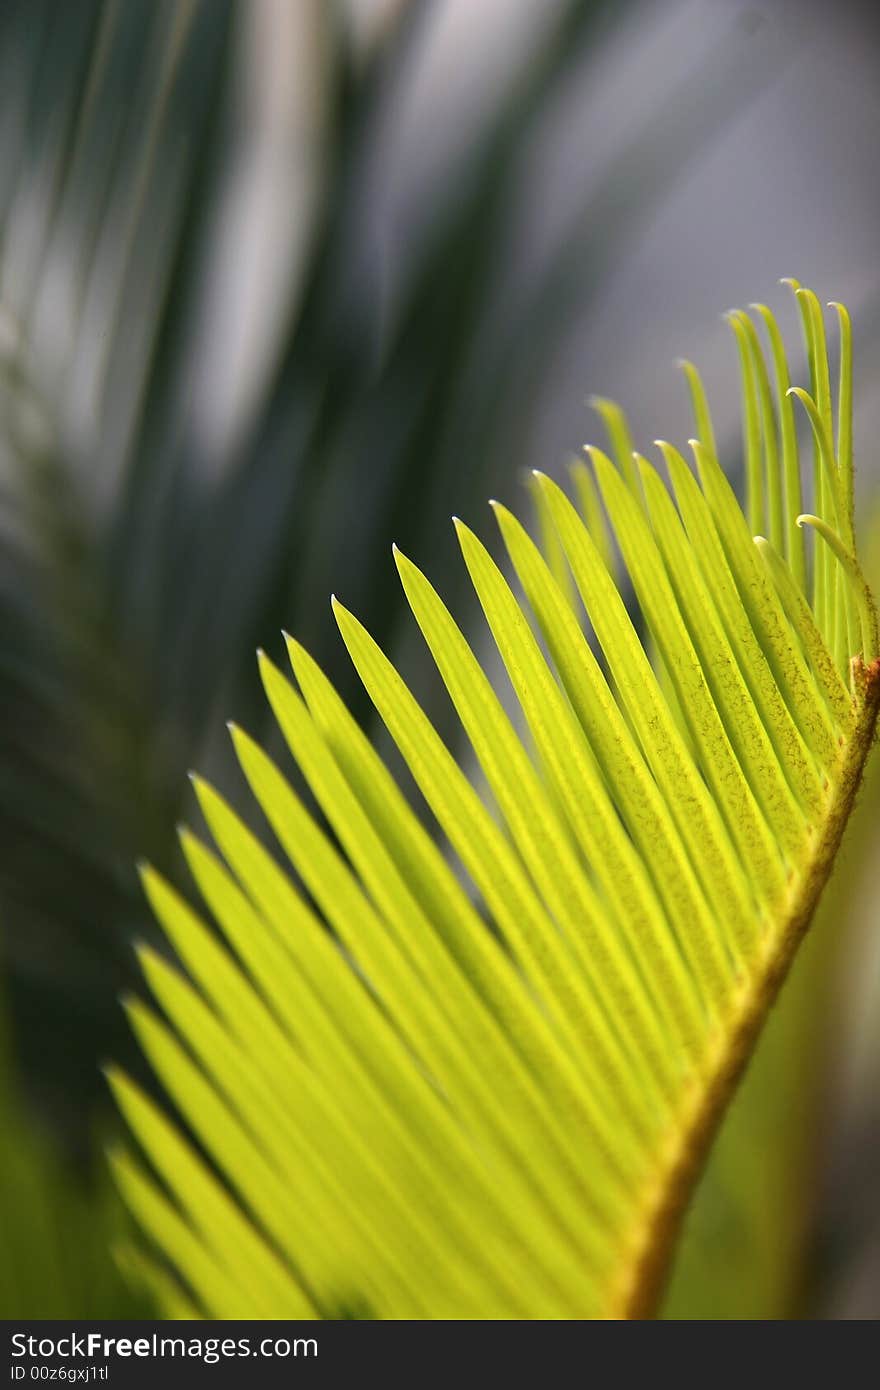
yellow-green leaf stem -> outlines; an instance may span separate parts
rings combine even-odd
[[[748,339],[739,317],[732,313],[727,316],[735,337],[740,361],[743,411],[743,444],[745,463],[746,489],[746,514],[752,532],[759,532],[765,530],[765,490],[761,451],[761,423],[754,363],[750,352]]]
[[[852,377],[852,333],[850,316],[845,306],[832,300],[828,306],[834,308],[838,316],[840,331],[840,354],[838,396],[837,437],[836,443],[843,490],[845,536],[848,544],[854,548],[854,471],[852,429],[853,396]]]
[[[704,446],[712,455],[717,456],[717,446],[709,406],[701,377],[695,365],[686,359],[680,359],[678,365],[685,375],[690,395],[697,437],[703,442]]]
[[[796,516],[802,512],[802,482],[798,453],[796,425],[793,407],[789,394],[790,380],[782,336],[774,315],[766,305],[757,304],[750,306],[762,319],[770,345],[776,388],[776,405],[782,454],[782,465],[785,487],[784,496],[785,549],[778,552],[788,560],[796,585],[806,593],[806,558],[803,534],[796,524]]]
[[[773,406],[769,376],[755,325],[749,316],[741,311],[735,311],[730,317],[735,331],[744,335],[754,383],[758,395],[767,505],[767,523],[772,543],[782,552],[784,546],[784,514],[783,481],[780,464],[777,424]]]
[[[157,1011],[130,1000],[132,1027],[187,1133],[124,1075],[109,1076],[142,1157],[113,1154],[119,1187],[153,1248],[138,1257],[169,1316],[454,1319],[645,1317],[656,1309],[683,1211],[715,1130],[829,874],[872,737],[880,695],[876,615],[851,541],[851,352],[844,314],[836,430],[817,300],[800,294],[811,371],[809,392],[792,386],[775,319],[763,308],[776,391],[752,320],[732,314],[744,381],[751,526],[719,464],[708,403],[696,368],[684,363],[696,423],[695,474],[672,444],[658,445],[672,487],[633,445],[621,408],[596,400],[614,459],[595,448],[572,471],[580,511],[554,481],[534,475],[539,544],[504,505],[492,503],[511,578],[472,528],[455,521],[462,557],[504,670],[497,689],[429,578],[395,548],[402,589],[479,767],[477,783],[468,778],[389,659],[348,609],[332,600],[341,638],[411,782],[402,788],[311,656],[287,638],[292,678],[259,653],[264,690],[298,774],[296,791],[283,770],[242,728],[230,726],[236,757],[278,844],[274,855],[209,784],[192,779],[217,855],[184,829],[181,847],[214,927],[149,867],[142,872],[147,897],[186,973],[147,948],[139,956]],[[803,514],[791,389],[809,414],[819,467],[814,513]],[[816,582],[806,589],[801,524],[817,532]]]
[[[842,573],[849,586],[849,599],[856,604],[858,612],[858,626],[849,625],[858,635],[852,646],[870,663],[876,654],[876,618],[870,593],[855,556],[848,550],[843,540],[824,519],[807,514],[798,517],[798,524],[808,526],[820,535],[832,554],[838,559]]]
[[[589,403],[599,416],[606,429],[616,463],[635,496],[639,497],[640,481],[639,474],[634,462],[634,446],[629,426],[623,411],[617,403],[598,396],[594,396],[589,398]]]

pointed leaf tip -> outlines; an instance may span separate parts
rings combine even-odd
[[[290,661],[295,670],[297,658],[304,656],[308,656],[306,649],[298,640],[289,634],[284,633],[285,646]],[[333,601],[331,598],[331,606]]]

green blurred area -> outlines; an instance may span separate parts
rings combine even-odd
[[[27,1111],[12,1074],[6,1030],[0,1017],[0,1292],[0,1316],[6,1319],[49,1318],[55,1319],[132,1318],[153,1316],[154,1306],[139,1278],[126,1279],[115,1256],[128,1240],[128,1221],[95,1137],[96,1162],[88,1178],[73,1172]]]

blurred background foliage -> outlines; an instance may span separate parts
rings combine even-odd
[[[103,1164],[98,1160],[87,1175],[74,1171],[48,1135],[42,1133],[29,1114],[11,1065],[9,1042],[4,1020],[0,1019],[0,1280],[0,1315],[7,1319],[51,1318],[56,1319],[131,1318],[151,1316],[155,1311],[146,1290],[149,1276],[132,1264],[125,1212]],[[167,1306],[175,1308],[173,1296]]]
[[[396,657],[449,740],[457,729],[410,637],[388,553],[393,540],[416,557],[469,626],[466,592],[447,516],[454,511],[479,524],[485,496],[516,493],[525,467],[557,469],[586,435],[585,392],[613,394],[629,409],[643,448],[653,436],[686,437],[685,396],[670,363],[683,350],[704,368],[732,471],[738,466],[734,358],[717,311],[772,292],[777,275],[794,274],[850,304],[857,336],[857,442],[877,434],[880,204],[873,175],[880,122],[880,31],[868,5],[720,0],[547,0],[6,0],[0,18],[0,922],[11,1044],[0,1094],[0,1218],[3,1314],[109,1315],[132,1297],[111,1259],[119,1217],[95,1154],[113,1122],[99,1067],[109,1057],[138,1066],[117,999],[137,982],[130,943],[151,932],[132,864],[145,855],[175,877],[174,823],[193,813],[184,772],[194,763],[238,797],[222,721],[231,714],[271,743],[255,678],[254,647],[278,653],[282,625],[304,640],[362,717],[367,717],[328,612],[334,588]],[[666,1309],[676,1317],[876,1316],[880,1311],[880,1208],[871,1181],[880,1139],[877,1078],[880,945],[872,926],[875,777],[814,938],[785,992],[700,1189]],[[71,1302],[62,1276],[85,1222],[89,1235],[87,1297]],[[863,515],[879,479],[869,452],[860,455]],[[44,1232],[29,1255],[14,1231]]]

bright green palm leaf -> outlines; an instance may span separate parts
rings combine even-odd
[[[752,527],[769,532],[756,544],[717,460],[709,411],[696,370],[685,367],[695,407],[697,479],[671,445],[661,445],[673,491],[632,447],[623,414],[599,402],[617,462],[591,449],[595,482],[576,477],[587,520],[553,482],[536,479],[544,554],[507,509],[493,505],[524,603],[475,534],[456,522],[463,558],[529,733],[527,741],[440,597],[412,562],[395,552],[404,591],[474,752],[484,794],[462,772],[392,665],[357,620],[334,600],[337,623],[354,665],[432,819],[424,825],[318,666],[296,642],[287,641],[296,686],[261,654],[267,697],[321,820],[252,738],[231,729],[243,771],[295,873],[291,879],[215,791],[196,778],[200,805],[226,866],[186,831],[182,845],[219,936],[152,870],[144,871],[148,895],[190,979],[147,950],[143,968],[165,1021],[133,1002],[131,1021],[161,1081],[222,1180],[167,1118],[123,1076],[112,1082],[153,1174],[125,1155],[116,1159],[122,1187],[140,1224],[174,1270],[169,1307],[224,1317],[235,1307],[234,1271],[247,1270],[240,1308],[255,1316],[551,1318],[640,1315],[655,1309],[683,1209],[717,1124],[828,876],[873,733],[880,690],[875,613],[852,546],[851,355],[845,314],[836,433],[819,302],[801,295],[813,390],[797,390],[815,431],[817,466],[812,515],[802,515],[786,364],[774,318],[759,310],[771,338],[769,368],[752,320],[731,315],[741,354]],[[609,524],[642,615],[644,645],[610,569]],[[800,521],[817,533],[808,591]]]

